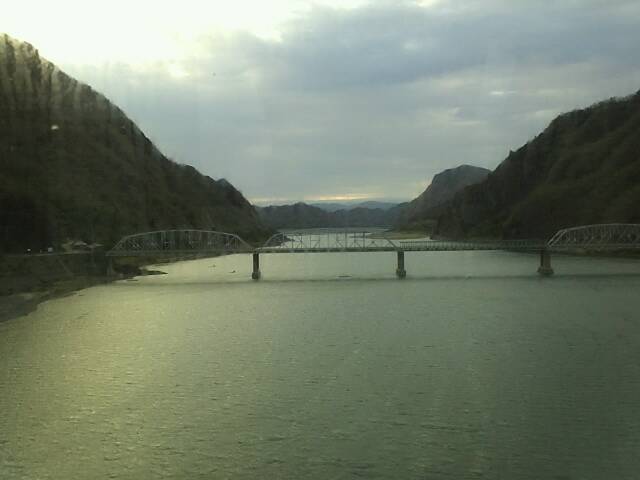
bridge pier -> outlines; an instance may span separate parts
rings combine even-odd
[[[261,276],[260,267],[259,257],[259,253],[254,252],[252,256],[253,256],[253,264],[252,279],[255,280],[259,280]]]
[[[397,266],[396,273],[397,277],[402,279],[406,277],[406,272],[404,262],[404,251],[397,251]]]
[[[554,270],[551,266],[551,259],[550,252],[546,249],[540,250],[540,265],[538,269],[538,272],[540,275],[549,276],[554,274]]]
[[[118,274],[116,272],[113,264],[113,260],[111,257],[107,257],[106,274],[107,276],[112,277]]]

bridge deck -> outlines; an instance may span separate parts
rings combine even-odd
[[[450,251],[488,251],[492,250],[566,252],[583,250],[588,252],[603,251],[640,250],[640,224],[603,224],[586,226],[561,230],[548,241],[534,239],[512,240],[484,240],[468,241],[426,240],[396,241],[384,235],[371,236],[367,231],[326,230],[318,231],[278,232],[268,239],[264,245],[257,247],[250,245],[237,235],[223,232],[196,230],[171,230],[140,233],[125,237],[106,255],[111,256],[158,256],[171,257],[224,254],[261,254],[345,252],[409,252]]]
[[[175,230],[148,232],[123,237],[106,255],[110,257],[130,257],[134,256],[153,258],[161,257],[177,259],[196,258],[212,255],[251,254],[253,264],[252,277],[255,281],[261,277],[260,264],[260,254],[291,254],[357,252],[395,252],[397,257],[396,275],[400,278],[405,278],[407,274],[405,267],[405,252],[432,252],[491,251],[534,252],[540,253],[539,275],[552,275],[551,252],[604,252],[640,250],[640,224],[605,224],[561,230],[548,241],[534,239],[520,240],[480,240],[472,241],[414,240],[397,241],[384,235],[372,235],[365,231],[280,232],[271,236],[261,248],[250,245],[237,235],[223,232],[196,230]]]
[[[486,251],[499,250],[526,251],[537,251],[544,248],[544,244],[533,244],[514,246],[479,244],[455,244],[451,243],[445,244],[437,242],[431,244],[401,245],[395,246],[347,247],[326,247],[304,248],[273,247],[261,248],[256,249],[254,253],[267,253],[271,254],[294,253],[326,253],[349,252],[399,252],[397,251],[412,252],[441,251],[473,251],[482,250]]]
[[[547,250],[551,252],[564,252],[581,250],[598,251],[640,250],[640,245],[617,244],[605,245],[593,245],[585,244],[565,246],[549,246],[544,243],[515,244],[487,243],[426,242],[422,244],[401,244],[397,246],[345,247],[314,247],[300,248],[278,247],[267,247],[248,249],[165,250],[121,250],[107,252],[108,256],[130,257],[135,256],[161,256],[210,255],[239,254],[250,254],[254,253],[267,254],[334,253],[361,252],[431,252],[483,251],[537,252],[543,250]]]

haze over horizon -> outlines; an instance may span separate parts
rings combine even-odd
[[[609,97],[628,95],[640,89],[640,59],[634,50],[640,39],[640,4],[631,0],[607,1],[586,0],[551,6],[540,0],[513,2],[495,0],[385,1],[328,1],[306,2],[301,0],[217,2],[185,1],[162,6],[149,2],[112,2],[108,10],[97,11],[76,0],[11,5],[3,15],[3,31],[32,44],[49,60],[117,103],[167,155],[215,178],[226,178],[256,204],[331,201],[409,199],[421,193],[435,173],[464,163],[493,169],[505,156],[541,131],[556,115]]]

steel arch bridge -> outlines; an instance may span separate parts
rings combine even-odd
[[[146,232],[127,236],[121,239],[106,255],[111,256],[138,256],[175,255],[201,253],[205,254],[240,253],[248,253],[253,252],[254,248],[238,236],[234,234],[223,232],[186,229],[182,230],[173,230]]]
[[[254,247],[235,234],[223,232],[187,229],[146,232],[124,237],[106,255],[110,257],[147,256],[152,257],[165,255],[178,257],[196,254],[209,254],[214,255],[244,253],[253,255],[253,279],[260,278],[259,254],[343,252],[397,252],[397,275],[401,278],[405,277],[404,256],[405,252],[497,250],[503,250],[540,253],[540,265],[538,272],[545,275],[553,274],[550,258],[551,252],[571,252],[575,251],[600,252],[640,249],[640,224],[623,224],[617,223],[580,226],[560,230],[547,241],[539,240],[438,241],[426,240],[395,242],[381,231],[375,235],[361,229],[314,229],[299,231],[280,232],[272,236],[261,247]]]
[[[632,224],[615,223],[611,224],[600,224],[583,226],[564,229],[557,232],[547,243],[547,248],[554,250],[570,249],[575,248],[593,250],[616,250],[634,248],[640,248],[640,224]]]

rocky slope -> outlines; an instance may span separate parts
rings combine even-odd
[[[41,57],[31,45],[0,34],[0,251],[38,250],[59,245],[69,238],[111,245],[124,234],[157,229],[180,228],[217,229],[237,233],[247,240],[262,238],[267,232],[254,209],[230,183],[202,175],[191,166],[177,164],[163,155],[142,132],[120,109],[90,87],[75,80]]]
[[[422,194],[407,204],[402,206],[398,223],[401,228],[425,228],[437,218],[440,213],[440,207],[457,193],[470,185],[476,184],[486,179],[491,170],[469,165],[462,165],[455,168],[445,170],[435,175],[430,184]]]
[[[559,116],[538,136],[508,156],[484,182],[466,188],[448,203],[438,221],[437,233],[443,236],[462,237],[547,238],[560,228],[587,224],[617,222],[640,222],[640,91],[634,95],[621,99],[613,99]]]

